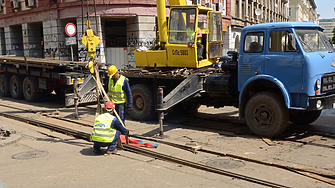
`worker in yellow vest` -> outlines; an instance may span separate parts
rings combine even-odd
[[[198,60],[199,60],[203,59],[203,55],[202,57],[204,47],[203,46],[201,43],[202,43],[202,31],[198,26],[197,33],[197,50]]]
[[[201,45],[202,41],[202,32],[201,28],[198,27],[197,30],[196,45],[197,43],[197,52],[198,60],[202,60],[203,58],[203,50],[204,48],[202,44]],[[189,31],[194,31],[195,26],[194,23],[194,19],[191,19],[189,22],[188,26],[186,30]],[[195,33],[193,32],[187,32],[187,37],[188,35],[189,39],[193,41],[194,39]]]
[[[93,152],[96,154],[102,154],[101,149],[101,147],[108,147],[106,153],[109,154],[119,154],[116,149],[117,143],[119,138],[121,134],[125,135],[129,134],[129,132],[126,128],[122,126],[121,122],[113,115],[113,111],[115,110],[115,105],[112,101],[108,101],[105,105],[106,113],[104,113],[96,117],[91,137],[94,144],[93,148]]]
[[[108,69],[108,74],[109,78],[105,84],[104,88],[106,92],[108,92],[109,99],[115,103],[116,109],[115,109],[118,114],[125,125],[125,108],[126,110],[126,107],[129,112],[132,108],[132,95],[128,79],[124,76],[119,73],[117,68],[113,65],[111,65]]]

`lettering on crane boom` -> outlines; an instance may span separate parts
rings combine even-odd
[[[86,78],[77,78],[76,81],[77,79],[77,84],[83,83],[85,79]],[[76,78],[72,78],[71,80],[71,84],[73,84],[75,79]]]
[[[188,55],[188,50],[172,50],[172,55]]]

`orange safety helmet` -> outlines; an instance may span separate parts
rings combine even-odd
[[[108,76],[113,76],[118,70],[116,66],[112,65],[108,68]]]
[[[108,111],[111,111],[115,109],[115,104],[111,101],[107,101],[105,105],[105,109]]]

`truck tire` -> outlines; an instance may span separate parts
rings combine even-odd
[[[35,86],[35,79],[31,77],[26,77],[23,81],[23,93],[24,97],[26,100],[27,101],[32,102],[36,101],[39,97],[39,93],[36,91]]]
[[[275,93],[269,92],[263,92],[253,95],[249,100],[246,105],[245,112],[245,116],[247,125],[254,134],[264,137],[274,137],[278,136],[287,128],[289,120],[289,112],[284,103]]]
[[[21,77],[16,75],[13,75],[10,79],[9,86],[10,92],[12,97],[16,99],[22,99],[23,97],[23,91],[22,93],[23,86],[23,82]]]
[[[147,120],[151,119],[156,115],[155,110],[153,96],[153,92],[147,85],[141,84],[138,84],[131,86],[132,95],[133,99],[133,106],[131,111],[129,111],[129,115],[133,118],[137,120]]]
[[[0,77],[0,96],[3,97],[8,97],[10,96],[9,83],[9,76],[5,75],[6,74],[1,74]]]
[[[301,111],[293,112],[293,114],[291,110],[289,121],[290,120],[293,124],[302,125],[307,125],[312,123],[318,119],[321,114],[322,110],[317,110],[319,111]]]

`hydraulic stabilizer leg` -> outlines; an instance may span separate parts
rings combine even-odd
[[[77,86],[77,79],[74,79],[73,89],[75,94],[74,100],[75,110],[75,119],[79,119],[78,104],[79,103],[78,100],[79,100]]]
[[[159,122],[160,127],[159,136],[160,138],[164,138],[163,126],[164,112],[162,109],[163,107],[163,88],[161,87],[159,87],[157,93],[157,107]]]

